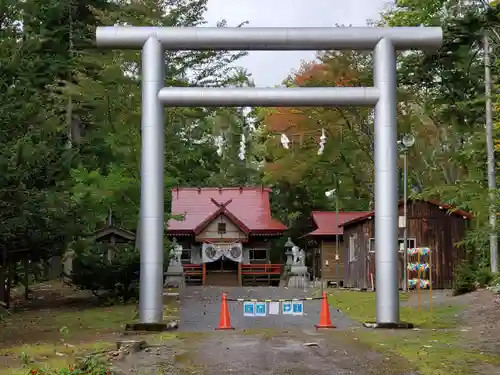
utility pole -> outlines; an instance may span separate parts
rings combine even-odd
[[[498,272],[498,238],[496,232],[496,207],[495,197],[496,183],[495,162],[493,138],[492,104],[491,94],[492,84],[490,65],[490,55],[489,40],[486,31],[483,38],[485,73],[485,88],[486,106],[485,110],[486,120],[486,134],[487,156],[487,169],[488,179],[489,201],[490,246],[491,270],[494,273]]]

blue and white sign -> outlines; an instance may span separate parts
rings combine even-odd
[[[285,315],[292,315],[292,302],[282,302],[282,314]]]
[[[301,301],[294,301],[292,307],[292,315],[303,315],[303,302]]]
[[[258,302],[257,304],[256,302],[255,316],[263,317],[267,316],[267,303],[263,302]]]
[[[244,302],[243,305],[243,315],[246,316],[255,316],[255,303],[253,302]]]

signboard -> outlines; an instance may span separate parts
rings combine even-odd
[[[280,313],[280,302],[270,302],[269,305],[269,309],[268,314],[271,315],[279,315]]]
[[[263,302],[259,302],[255,304],[255,316],[258,316],[263,317],[267,316],[267,303]]]
[[[243,305],[243,315],[246,316],[255,316],[255,303],[253,302],[244,302]]]
[[[282,305],[282,314],[285,315],[291,315],[292,313],[292,302],[283,302]]]
[[[292,305],[292,315],[303,315],[303,302],[301,301],[294,301]]]

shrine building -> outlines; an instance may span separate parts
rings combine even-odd
[[[171,212],[174,217],[169,220],[167,232],[170,239],[174,239],[183,249],[181,257],[187,284],[215,285],[222,286],[255,285],[278,285],[283,268],[282,264],[271,264],[271,239],[282,236],[287,227],[278,220],[274,219],[271,214],[269,196],[271,189],[262,187],[237,187],[233,188],[176,188],[172,190]]]

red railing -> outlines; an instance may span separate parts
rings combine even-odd
[[[241,274],[244,275],[281,275],[283,267],[283,265],[279,264],[241,264]]]
[[[185,264],[183,265],[184,269],[184,274],[187,276],[198,276],[196,275],[202,276],[203,272],[202,265],[200,264]]]
[[[184,274],[186,278],[190,279],[191,277],[196,278],[201,278],[201,281],[202,285],[205,285],[205,264],[185,264],[183,265],[184,269]]]

